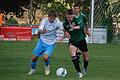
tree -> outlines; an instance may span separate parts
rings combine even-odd
[[[75,3],[77,3],[81,5],[82,6],[84,6],[84,9],[83,9],[87,14],[88,16],[90,11],[89,9],[90,5],[90,1],[88,0],[82,0],[84,1],[78,0],[58,0],[60,1],[56,0],[58,1],[52,0],[33,0],[33,11],[32,9],[33,13],[33,21],[35,18],[35,11],[36,13],[37,9],[39,9],[44,13],[42,14],[46,14],[48,10],[48,9],[52,8],[56,9],[56,12],[57,10],[59,17],[60,15],[60,19],[63,19],[64,15],[64,11],[66,10],[68,6],[71,8],[72,8]]]
[[[0,9],[1,11],[5,11],[7,13],[12,12],[16,14],[16,16],[21,16],[23,14],[24,10],[23,11],[22,7],[25,7],[29,5],[29,0],[2,0],[0,3]]]
[[[62,17],[63,13],[64,15],[64,10],[69,6],[71,8],[73,7],[74,3],[79,3],[81,5],[88,6],[84,9],[85,11],[88,7],[90,2],[89,0],[58,0],[60,1],[56,0],[58,1],[54,0],[32,0],[32,7],[33,5],[32,10],[32,17],[31,24],[32,22],[35,18],[35,14],[38,8],[39,9],[44,13],[42,14],[46,14],[47,10],[51,8],[57,9],[56,10],[59,14],[62,20],[63,15]],[[5,11],[7,13],[11,12],[15,13],[17,17],[21,17],[23,14],[25,10],[24,9],[30,10],[30,0],[3,0],[0,4],[0,10]],[[50,6],[48,5],[49,3],[50,5]]]

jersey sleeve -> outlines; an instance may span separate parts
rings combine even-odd
[[[83,21],[85,25],[87,25],[87,21],[86,16],[83,16]]]
[[[82,13],[81,14],[81,19],[78,19],[78,23],[80,26],[80,28],[85,28],[87,24],[87,20],[85,15]]]
[[[68,30],[67,27],[66,21],[64,19],[63,24],[64,30],[67,31]]]
[[[59,29],[62,30],[63,30],[63,23],[61,21],[59,24]]]
[[[57,23],[57,25],[59,30],[63,30],[63,23],[57,18],[56,17]]]
[[[46,18],[42,19],[42,20],[39,26],[39,30],[43,30],[44,27],[46,22]]]

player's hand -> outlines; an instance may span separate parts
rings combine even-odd
[[[64,36],[62,37],[58,40],[58,43],[62,43],[64,39]]]
[[[45,29],[43,30],[42,31],[43,35],[44,34],[48,32],[48,31],[49,30]]]
[[[40,34],[44,34],[48,32],[48,30],[46,29],[42,30],[39,30],[38,32],[39,36]]]
[[[90,38],[91,34],[89,31],[87,32],[86,33]]]
[[[66,30],[64,37],[65,35],[65,38],[69,38],[70,40],[70,35]]]
[[[90,37],[91,35],[90,31],[86,28],[84,28],[84,33]]]

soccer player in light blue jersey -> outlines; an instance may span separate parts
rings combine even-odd
[[[45,63],[45,75],[49,75],[50,71],[49,66],[50,68],[50,59],[52,55],[54,47],[55,47],[56,37],[56,33],[58,29],[61,29],[62,31],[63,27],[62,22],[60,22],[60,21],[57,17],[56,19],[56,14],[55,10],[50,10],[48,13],[48,17],[43,19],[42,19],[41,23],[39,27],[39,31],[38,32],[40,36],[36,46],[34,50],[33,49],[33,54],[32,59],[30,72],[27,74],[31,74],[35,73],[36,63],[39,57],[42,56],[43,56],[43,59]]]

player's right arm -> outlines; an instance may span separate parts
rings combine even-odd
[[[64,34],[58,41],[59,42],[63,42],[64,38],[69,38],[70,40],[70,34],[67,32],[69,31],[63,30]]]
[[[39,27],[38,34],[38,35],[47,33],[48,31],[48,30],[44,28],[46,23],[46,18],[42,19],[42,20]]]
[[[69,38],[70,40],[70,35],[68,31],[64,30],[64,38]]]
[[[38,34],[44,34],[48,32],[48,30],[46,29],[42,30],[38,30]]]

